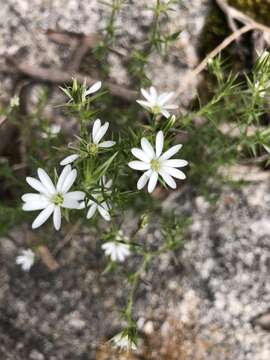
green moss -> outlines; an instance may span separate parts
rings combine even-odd
[[[225,37],[229,34],[229,31],[226,20],[222,11],[214,5],[210,8],[206,17],[205,24],[200,36],[199,42],[199,49],[200,57],[203,58],[212,50],[222,42]]]

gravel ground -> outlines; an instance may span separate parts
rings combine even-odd
[[[176,256],[165,255],[155,260],[137,294],[136,313],[141,334],[140,355],[123,359],[159,359],[175,360],[181,354],[181,359],[240,360],[268,360],[270,356],[270,333],[259,325],[255,318],[268,311],[270,294],[268,281],[269,267],[269,230],[270,204],[269,185],[264,183],[247,186],[241,190],[224,190],[216,204],[210,205],[203,197],[189,198],[189,190],[185,187],[182,192],[174,192],[165,202],[163,206],[173,208],[179,213],[192,214],[192,221],[184,251]],[[0,267],[0,350],[4,360],[25,359],[37,360],[42,359],[58,360],[65,359],[114,359],[112,353],[101,344],[120,330],[119,312],[124,305],[126,286],[119,271],[116,275],[100,275],[105,264],[96,234],[82,233],[74,238],[71,244],[60,252],[57,258],[61,268],[51,274],[39,261],[28,274],[24,273],[15,265],[15,258],[20,248],[24,247],[23,228],[13,234],[14,242],[6,238],[0,240],[0,255],[2,260]],[[160,242],[160,231],[154,223],[147,234],[142,234],[142,239],[147,242]],[[127,219],[127,231],[133,227],[135,219],[130,215]]]

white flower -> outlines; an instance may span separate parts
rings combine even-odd
[[[112,192],[107,190],[110,189],[112,184],[112,180],[106,181],[106,180],[105,176],[103,176],[101,181],[100,182],[100,186],[104,186],[103,191],[99,191],[92,194],[92,197],[96,200],[89,200],[87,203],[87,207],[88,205],[89,209],[87,213],[87,219],[88,219],[92,218],[95,214],[97,210],[100,214],[106,221],[110,221],[111,217],[109,212],[110,208],[110,205],[104,199],[103,194],[105,191],[108,196]],[[80,207],[81,209],[85,208],[85,202],[82,202]]]
[[[124,236],[122,231],[120,230],[116,236],[115,241],[106,242],[101,246],[104,251],[106,256],[110,256],[112,261],[116,261],[123,262],[127,256],[128,257],[130,254],[130,246],[122,242],[128,240],[128,238]]]
[[[111,147],[115,145],[115,141],[106,141],[100,142],[101,140],[105,135],[108,129],[109,125],[108,121],[107,123],[106,121],[104,125],[101,125],[101,123],[100,119],[96,119],[93,125],[92,132],[92,140],[90,137],[90,144],[88,144],[87,150],[90,154],[95,155],[98,153],[98,149],[101,148],[107,148]],[[63,166],[71,163],[80,157],[80,155],[78,154],[73,154],[63,159],[59,164]]]
[[[254,85],[255,90],[260,97],[263,98],[264,98],[267,93],[267,92],[269,89],[270,85],[270,81],[263,82],[265,83],[263,84],[262,84],[257,80]]]
[[[178,106],[176,105],[171,104],[167,104],[169,100],[173,97],[174,93],[175,92],[166,92],[159,95],[158,94],[155,88],[152,86],[148,91],[144,89],[141,89],[141,92],[144,97],[147,101],[143,100],[137,100],[138,103],[142,106],[156,115],[161,113],[163,115],[167,118],[171,115],[170,114],[168,110],[170,110],[178,108]]]
[[[138,179],[137,186],[138,190],[141,190],[146,184],[148,181],[148,192],[151,193],[155,189],[159,175],[160,175],[166,184],[170,187],[174,189],[176,188],[176,183],[173,177],[182,180],[186,178],[185,174],[177,168],[185,167],[188,163],[186,160],[178,159],[169,159],[179,151],[182,146],[181,144],[172,147],[164,153],[162,154],[164,139],[163,132],[159,131],[156,136],[156,141],[155,152],[152,146],[146,138],[141,138],[141,145],[142,149],[134,148],[131,151],[134,156],[141,161],[132,161],[128,163],[129,167],[136,170],[145,171],[143,175]]]
[[[18,96],[16,95],[12,97],[10,101],[10,106],[11,108],[18,107],[20,104],[20,100]]]
[[[21,265],[21,266],[24,271],[29,271],[33,264],[34,264],[35,256],[34,252],[30,249],[26,249],[28,250],[23,250],[21,251],[19,256],[17,256],[16,260],[16,264]]]
[[[91,94],[96,92],[101,88],[102,84],[102,82],[100,81],[98,81],[95,83],[90,87],[86,90],[85,91],[84,95],[85,97]]]
[[[113,346],[121,349],[122,350],[126,350],[124,351],[131,350],[136,351],[137,349],[137,347],[135,343],[128,335],[123,332],[121,332],[113,337],[110,341],[112,342]]]
[[[23,205],[23,210],[28,211],[42,210],[32,224],[32,228],[35,229],[39,227],[46,222],[49,217],[53,214],[53,221],[55,229],[59,230],[61,226],[61,208],[78,209],[82,200],[84,199],[85,193],[81,191],[68,192],[76,179],[78,172],[69,165],[67,165],[62,171],[57,183],[55,186],[48,175],[43,169],[39,168],[37,172],[38,174],[39,180],[32,177],[27,177],[26,179],[27,183],[39,193],[30,193],[22,195],[22,199],[25,203]]]
[[[49,127],[45,133],[45,131],[41,133],[42,138],[47,139],[49,137],[54,137],[59,133],[61,129],[61,125],[57,124],[53,124],[50,126]]]

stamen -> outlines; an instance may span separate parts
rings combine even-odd
[[[97,155],[98,151],[98,146],[96,144],[92,143],[87,145],[87,150],[90,155]]]
[[[64,199],[62,195],[63,194],[58,193],[54,195],[52,200],[55,205],[61,205],[63,203]]]
[[[160,170],[160,163],[158,159],[153,159],[151,162],[151,168],[152,170],[157,172],[158,171]]]

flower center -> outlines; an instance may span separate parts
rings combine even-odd
[[[97,155],[98,151],[98,146],[96,144],[92,143],[87,145],[87,150],[90,155]]]
[[[153,159],[150,164],[151,165],[151,169],[156,172],[158,172],[160,169],[160,163],[158,159]]]
[[[153,115],[154,114],[159,114],[161,109],[159,105],[154,105],[152,108]]]
[[[57,193],[53,196],[52,201],[54,204],[59,206],[60,205],[63,203],[64,199],[62,195],[63,194]]]

